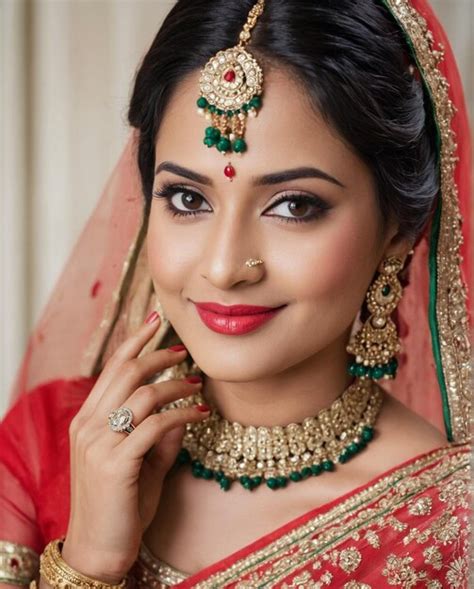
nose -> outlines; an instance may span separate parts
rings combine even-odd
[[[259,258],[261,254],[258,237],[254,235],[248,224],[243,223],[231,217],[225,220],[221,217],[209,233],[205,251],[201,263],[201,275],[215,287],[222,290],[226,290],[240,285],[257,283],[262,279],[265,273],[265,264],[249,266],[244,262],[251,258]]]

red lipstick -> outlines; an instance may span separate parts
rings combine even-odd
[[[201,319],[206,326],[215,332],[228,335],[241,335],[253,331],[274,317],[285,305],[278,307],[272,307],[248,305],[235,305],[227,306],[216,303],[208,302],[196,302],[195,305]]]

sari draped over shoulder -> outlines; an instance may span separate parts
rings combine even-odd
[[[380,473],[376,478],[327,504],[320,505],[213,564],[193,574],[177,570],[152,553],[144,543],[129,575],[130,587],[223,588],[253,589],[258,587],[363,589],[391,587],[441,589],[467,589],[469,583],[471,386],[470,332],[472,325],[467,285],[471,286],[470,198],[471,166],[470,136],[462,85],[448,39],[427,0],[375,0],[388,10],[406,39],[406,49],[419,74],[426,95],[426,115],[433,117],[438,153],[440,190],[431,221],[415,246],[409,270],[409,282],[396,315],[402,346],[398,376],[386,389],[446,432],[446,444]],[[29,341],[5,417],[0,424],[0,583],[26,585],[39,574],[39,556],[50,540],[66,535],[70,508],[69,425],[95,383],[98,374],[115,349],[142,322],[151,309],[162,310],[153,289],[143,245],[146,223],[136,158],[136,137],[133,133]],[[165,319],[144,353],[176,340],[173,329]],[[81,321],[70,322],[73,315]]]

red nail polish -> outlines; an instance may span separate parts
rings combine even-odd
[[[150,324],[154,322],[159,318],[159,314],[155,311],[152,311],[148,316],[144,322]]]
[[[200,383],[202,382],[202,378],[200,376],[196,375],[192,375],[185,378],[185,379],[188,383],[195,384]]]
[[[175,345],[168,348],[168,350],[178,352],[186,350],[186,348],[184,345],[180,344],[176,345]]]
[[[202,412],[208,412],[212,409],[207,405],[203,404],[199,404],[195,406],[196,409]]]

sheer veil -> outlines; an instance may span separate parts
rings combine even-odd
[[[428,97],[428,115],[434,117],[438,134],[441,192],[429,226],[418,242],[409,269],[409,283],[404,292],[397,319],[403,346],[398,377],[387,386],[398,398],[442,428],[451,442],[468,440],[470,432],[470,303],[466,294],[466,286],[472,287],[471,264],[470,202],[471,194],[471,144],[466,109],[459,73],[446,34],[426,0],[383,0],[404,33],[411,56],[417,66]],[[90,377],[97,373],[119,342],[142,321],[151,308],[159,308],[148,272],[144,243],[146,226],[140,182],[136,161],[137,134],[132,132],[119,160],[51,295],[50,299],[33,331],[10,398],[10,406],[39,383],[59,378]],[[165,320],[152,346],[162,346],[165,339],[176,337],[171,326]]]

